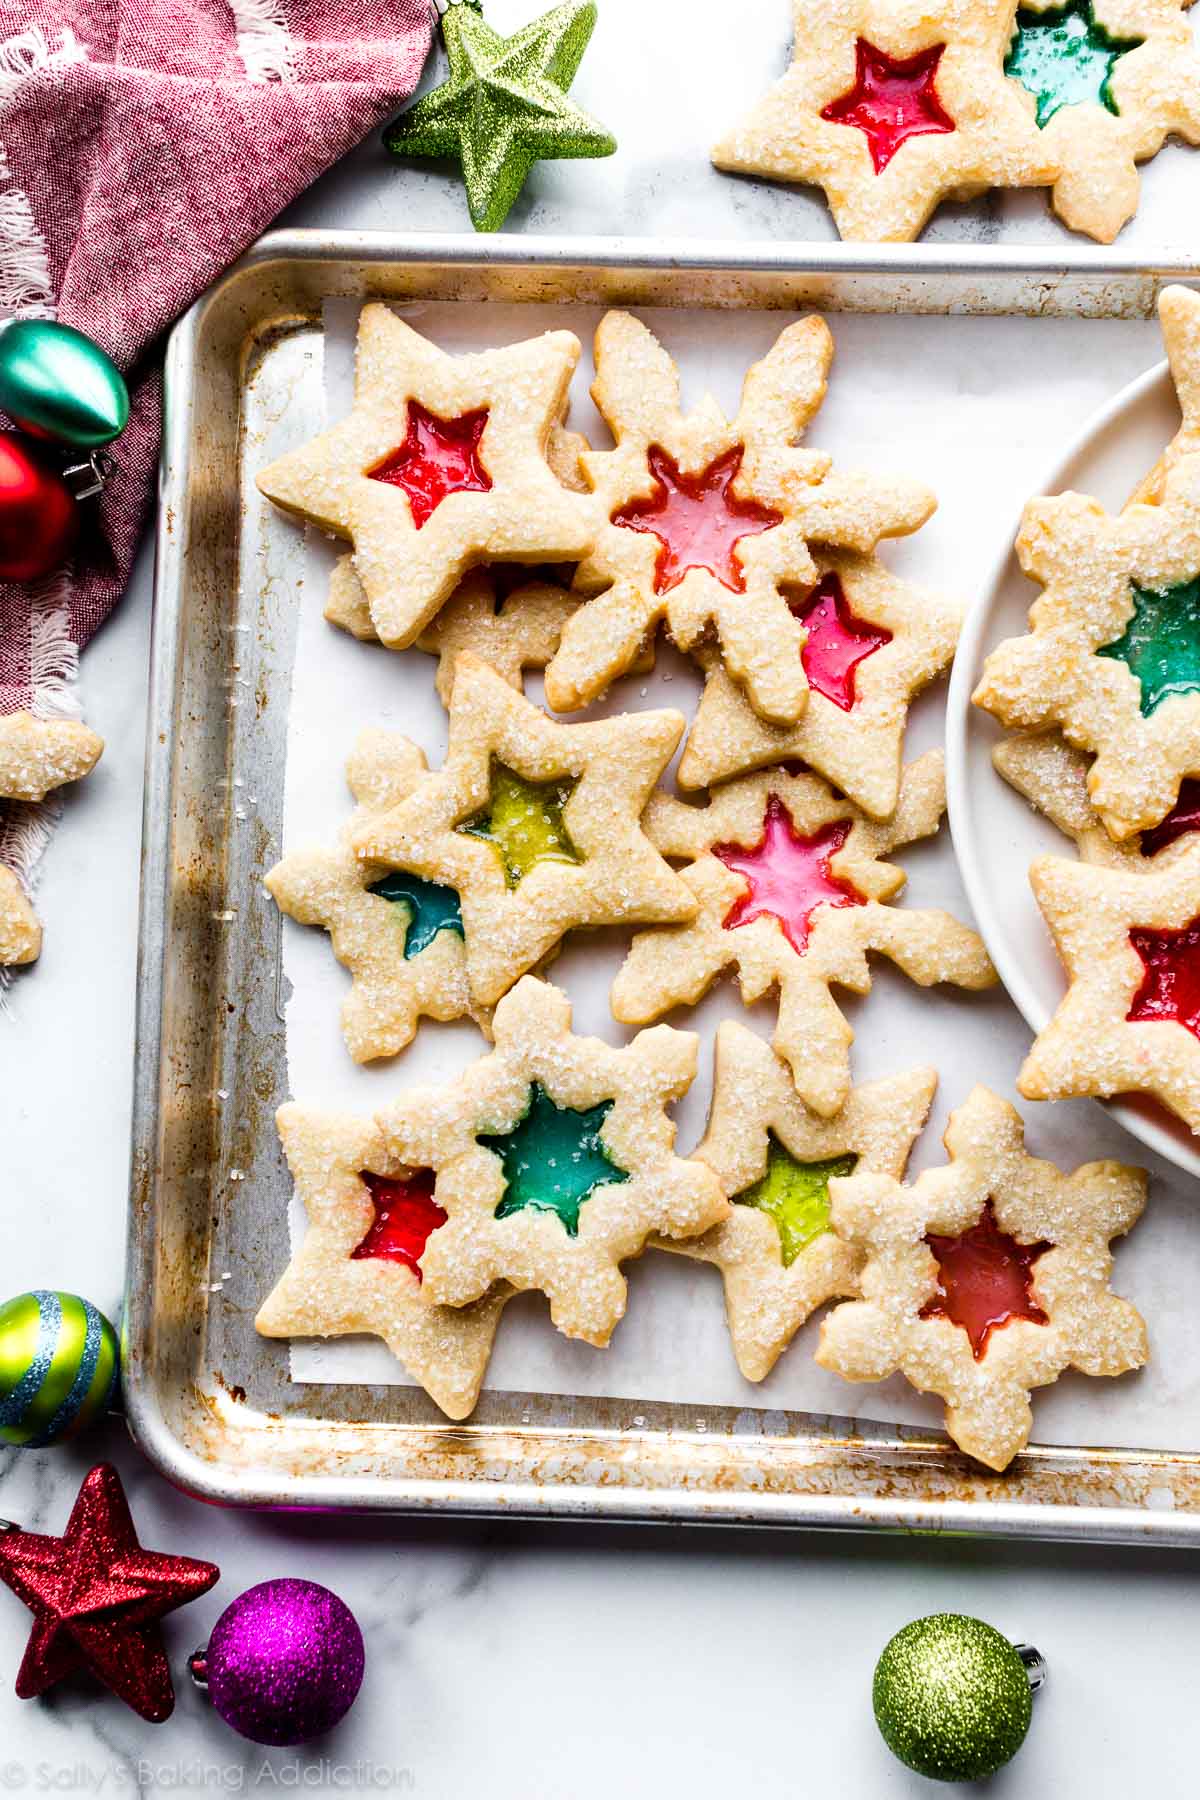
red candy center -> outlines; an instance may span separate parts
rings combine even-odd
[[[1143,856],[1153,856],[1181,837],[1200,828],[1200,781],[1188,779],[1181,784],[1176,804],[1158,825],[1143,831],[1140,838],[1140,845]]]
[[[955,130],[954,122],[941,105],[934,83],[944,45],[937,45],[906,60],[895,60],[860,37],[857,46],[856,86],[823,109],[821,116],[825,121],[857,127],[866,135],[875,173],[880,174],[908,138],[932,133],[943,134]]]
[[[420,1260],[430,1235],[446,1222],[447,1214],[433,1199],[436,1178],[434,1170],[425,1169],[403,1179],[389,1179],[364,1171],[361,1176],[370,1191],[375,1209],[375,1218],[366,1235],[351,1254],[352,1259],[380,1259],[404,1264],[421,1280]]]
[[[848,713],[856,703],[856,670],[859,664],[891,641],[892,633],[859,620],[852,614],[837,575],[828,575],[805,600],[792,604],[791,611],[809,634],[800,656],[810,687]]]
[[[485,408],[449,421],[439,418],[412,400],[408,407],[408,429],[405,443],[370,472],[371,478],[402,489],[408,496],[415,528],[421,529],[448,494],[469,491],[484,492],[490,490],[493,482],[478,459],[478,448],[490,414]]]
[[[864,904],[864,897],[854,887],[830,874],[830,859],[842,848],[851,829],[850,821],[834,821],[810,838],[798,837],[782,801],[772,795],[767,804],[763,837],[756,849],[746,850],[733,844],[713,846],[713,854],[728,868],[746,878],[750,891],[735,903],[723,922],[724,928],[732,930],[762,917],[775,917],[796,952],[806,950],[812,916],[822,906],[846,907]]]
[[[1199,917],[1186,927],[1173,930],[1137,928],[1130,931],[1130,942],[1143,963],[1146,973],[1126,1016],[1128,1021],[1177,1021],[1200,1039],[1200,921]]]
[[[744,574],[733,552],[742,539],[768,530],[781,523],[782,515],[758,503],[740,500],[729,491],[742,463],[743,449],[739,446],[721,456],[696,475],[682,475],[675,461],[657,444],[648,450],[648,467],[656,482],[656,492],[648,500],[637,500],[612,515],[613,525],[654,535],[660,544],[655,573],[655,592],[661,596],[679,585],[691,568],[704,568],[735,594],[745,592]]]
[[[956,1238],[929,1234],[925,1239],[939,1265],[938,1292],[921,1310],[921,1318],[944,1317],[967,1332],[975,1361],[983,1359],[992,1332],[1016,1318],[1047,1325],[1047,1316],[1031,1297],[1032,1269],[1038,1258],[1053,1246],[1046,1242],[1023,1245],[998,1227],[990,1198],[977,1224]]]

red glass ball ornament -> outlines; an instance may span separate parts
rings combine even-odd
[[[52,461],[12,432],[0,432],[0,580],[28,582],[46,575],[64,561],[75,541],[79,526],[78,505]]]

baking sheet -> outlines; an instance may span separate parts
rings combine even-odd
[[[900,573],[969,598],[1014,529],[1021,506],[1062,445],[1118,386],[1161,357],[1153,322],[834,316],[831,320],[837,347],[831,389],[808,440],[848,465],[904,469],[929,481],[941,498],[939,514],[913,539],[885,547],[884,558]],[[875,1386],[845,1384],[812,1363],[817,1321],[811,1321],[763,1384],[743,1382],[732,1361],[715,1270],[652,1253],[630,1267],[630,1306],[607,1351],[569,1342],[549,1326],[541,1296],[523,1296],[505,1310],[486,1388],[684,1403],[702,1426],[704,1407],[802,1410],[937,1427],[941,1404],[914,1393],[902,1379]],[[320,616],[331,567],[342,547],[308,534],[290,717],[284,847],[332,838],[350,810],[343,765],[360,729],[380,724],[415,737],[437,767],[445,749],[445,716],[433,688],[434,659],[357,643]],[[1147,1313],[1155,1357],[1148,1371],[1112,1383],[1067,1376],[1037,1402],[1036,1442],[1189,1449],[1197,1440],[1200,1366],[1189,1352],[1191,1205],[1181,1181],[1158,1180],[1144,1222],[1118,1253],[1116,1285]],[[912,1162],[914,1170],[940,1160],[944,1117],[978,1079],[1009,1096],[1029,1034],[1001,991],[983,997],[916,988],[878,959],[871,996],[840,996],[860,1038],[852,1053],[856,1082],[929,1061],[943,1073],[933,1115]],[[345,1052],[337,1019],[348,978],[332,958],[324,934],[283,921],[289,1089],[304,1104],[372,1111],[403,1084],[446,1080],[486,1048],[472,1026],[423,1023],[413,1046],[391,1063],[356,1069]],[[640,309],[680,363],[687,405],[707,386],[732,410],[745,366],[770,347],[788,314]],[[586,343],[570,422],[600,445],[609,439],[587,396],[590,337],[602,311],[584,306],[478,306],[438,301],[404,308],[408,320],[448,350],[478,349],[566,324]],[[1136,1160],[1136,1147],[1096,1106],[1080,1101],[1050,1108],[1024,1103],[1032,1149],[1066,1166],[1102,1154]],[[574,1000],[576,1028],[623,1041],[606,1002],[625,936],[615,932],[576,939],[550,971]],[[411,1385],[385,1347],[367,1338],[292,1345],[293,1381]],[[700,1078],[677,1111],[683,1153],[701,1137],[710,1088],[711,1036],[721,1017],[740,1016],[769,1036],[773,1008],[743,1009],[731,983],[673,1022],[702,1033]],[[655,673],[620,683],[600,712],[667,704],[692,714],[701,683],[688,662],[662,650]],[[937,841],[902,853],[909,905],[942,905],[967,913],[945,826]],[[331,419],[350,406],[356,301],[326,302],[325,387]],[[944,688],[939,685],[914,709],[908,755],[940,741]],[[303,1231],[302,1211],[292,1205],[292,1235]],[[541,700],[540,680],[529,677],[528,693]]]

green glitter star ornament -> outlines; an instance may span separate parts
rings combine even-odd
[[[594,0],[566,0],[506,39],[483,19],[480,0],[448,0],[441,25],[450,68],[449,80],[420,99],[384,132],[384,148],[398,157],[451,157],[460,161],[472,221],[477,232],[499,231],[536,161],[547,159],[604,157],[616,152],[616,139],[566,96],[597,21]]]
[[[942,1613],[921,1618],[907,1625],[887,1643],[875,1669],[872,1698],[876,1722],[890,1750],[905,1765],[929,1779],[959,1782],[985,1780],[1012,1759],[1025,1740],[1032,1714],[1032,1696],[1046,1679],[1046,1662],[1032,1646],[1014,1645],[987,1623],[968,1616]]]

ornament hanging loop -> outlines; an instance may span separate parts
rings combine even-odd
[[[1025,1668],[1031,1691],[1034,1695],[1044,1686],[1048,1678],[1048,1665],[1044,1656],[1032,1645],[1022,1643],[1014,1646],[1017,1654]]]
[[[104,452],[92,452],[85,461],[67,465],[62,471],[63,478],[75,499],[81,501],[93,498],[100,494],[118,466],[113,457]]]

